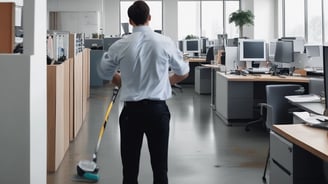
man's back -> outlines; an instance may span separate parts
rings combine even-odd
[[[134,28],[134,33],[123,39],[118,41],[109,49],[109,53],[114,55],[112,56],[118,59],[120,71],[122,75],[122,91],[129,90],[129,94],[122,92],[123,94],[122,98],[126,100],[156,99],[162,100],[171,96],[171,89],[166,87],[169,83],[168,70],[172,53],[176,47],[170,39],[164,36],[154,32],[147,26],[141,26]]]

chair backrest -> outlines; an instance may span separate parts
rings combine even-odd
[[[268,108],[267,109],[267,115],[266,124],[267,128],[271,129],[272,125],[275,124],[281,124],[292,123],[292,119],[293,115],[289,111],[291,108],[296,107],[289,103],[288,101],[285,97],[285,96],[290,95],[295,95],[300,93],[296,90],[298,90],[303,86],[296,84],[275,84],[273,85],[266,85],[266,99]]]
[[[309,83],[309,94],[315,94],[320,96],[323,95],[324,91],[324,79],[322,78],[310,78]]]

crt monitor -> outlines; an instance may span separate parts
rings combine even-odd
[[[275,62],[284,63],[290,63],[294,61],[294,50],[293,45],[294,47],[293,41],[280,41],[276,42],[276,45],[274,59]]]
[[[245,39],[240,39],[238,43],[238,47],[239,59],[241,61],[265,61],[267,60],[266,53],[266,42],[263,40]]]
[[[184,52],[187,53],[192,56],[195,56],[199,54],[201,50],[200,45],[200,40],[198,39],[186,39],[188,40],[184,40]]]

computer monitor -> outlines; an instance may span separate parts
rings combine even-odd
[[[238,47],[239,61],[267,61],[266,50],[266,42],[263,40],[245,39],[240,39],[238,43]]]
[[[274,61],[280,63],[289,63],[294,62],[294,46],[293,41],[277,41],[275,51]]]
[[[208,63],[212,63],[210,62],[214,60],[214,52],[213,47],[209,47],[206,54],[206,62]]]
[[[186,39],[188,40],[184,40],[184,44],[183,49],[184,47],[184,53],[188,53],[190,57],[191,56],[199,56],[200,52],[201,52],[201,48],[200,41],[199,39]]]
[[[323,46],[323,63],[324,69],[323,67],[324,71],[324,92],[325,94],[324,93],[325,99],[325,108],[324,115],[327,116],[328,116],[328,46]]]

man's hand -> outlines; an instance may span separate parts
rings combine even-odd
[[[169,77],[170,83],[172,85],[174,85],[185,79],[189,76],[189,73],[188,73],[184,75],[178,75],[174,74]]]
[[[111,80],[112,83],[120,88],[121,86],[121,78],[120,73],[116,72],[113,77],[112,82]]]

